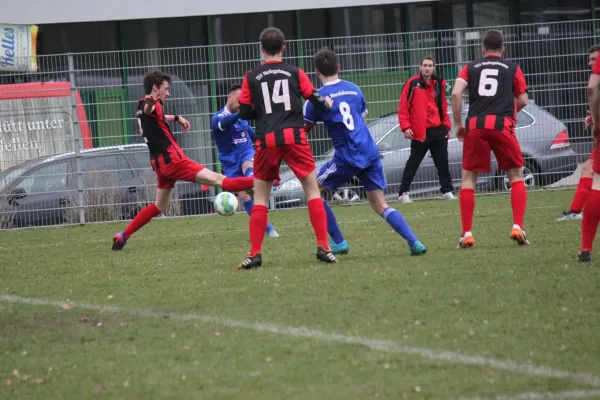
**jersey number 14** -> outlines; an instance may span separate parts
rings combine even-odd
[[[274,82],[273,92],[272,97],[269,91],[268,82],[262,82],[261,85],[266,114],[270,114],[273,112],[272,108],[272,104],[284,104],[285,111],[291,111],[291,104],[289,92],[289,83],[287,79],[281,79]]]

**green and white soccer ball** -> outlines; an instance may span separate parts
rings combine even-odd
[[[237,211],[238,207],[238,200],[236,196],[232,193],[228,192],[221,192],[215,197],[214,202],[214,209],[217,214],[224,216],[231,216]]]

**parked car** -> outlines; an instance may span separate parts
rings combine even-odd
[[[33,159],[0,172],[0,228],[16,228],[20,227],[54,225],[70,222],[78,222],[79,197],[76,153],[72,152]],[[80,154],[81,177],[84,188],[84,204],[89,212],[97,210],[91,219],[98,220],[119,220],[133,218],[142,207],[153,201],[156,179],[151,167],[147,147],[144,143],[84,150]],[[200,185],[183,182],[178,182],[174,191],[175,200],[179,200],[177,214],[182,215],[195,215],[213,212],[210,199],[214,194],[208,191],[203,191]]]
[[[577,167],[578,161],[576,153],[571,147],[566,126],[552,115],[530,101],[529,105],[518,113],[517,118],[516,135],[520,143],[525,160],[524,173],[526,187],[544,186],[551,184],[573,173]],[[388,186],[385,192],[386,197],[397,197],[404,168],[410,153],[410,140],[405,138],[399,127],[397,115],[393,114],[372,121],[367,125],[378,147]],[[272,203],[275,208],[286,208],[304,203],[304,195],[300,183],[289,169],[284,168],[280,175],[281,184],[272,191]],[[437,171],[429,152],[421,165],[411,186],[411,195],[425,195],[439,193]],[[487,174],[480,174],[478,181],[478,190],[509,190],[509,183],[505,174],[499,170],[495,158],[492,154],[491,172]],[[449,143],[449,163],[455,187],[459,188],[461,183],[462,143],[456,139],[453,126]],[[364,191],[356,180],[352,180],[344,187],[330,194],[333,200],[350,202],[366,198]],[[332,149],[317,161],[317,168],[332,158],[335,149]],[[468,109],[463,113],[463,122],[466,117]]]

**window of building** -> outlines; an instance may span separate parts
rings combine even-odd
[[[563,21],[591,19],[591,0],[521,0],[519,4],[520,12],[520,23],[524,24]]]
[[[473,22],[475,27],[482,27],[506,25],[510,24],[509,9],[509,4],[508,0],[503,1],[483,2],[478,2],[473,4]]]

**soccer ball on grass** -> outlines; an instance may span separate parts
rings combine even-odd
[[[228,192],[221,192],[215,197],[214,202],[214,209],[217,214],[224,216],[231,216],[237,211],[238,207],[238,200],[236,196],[232,193]]]

